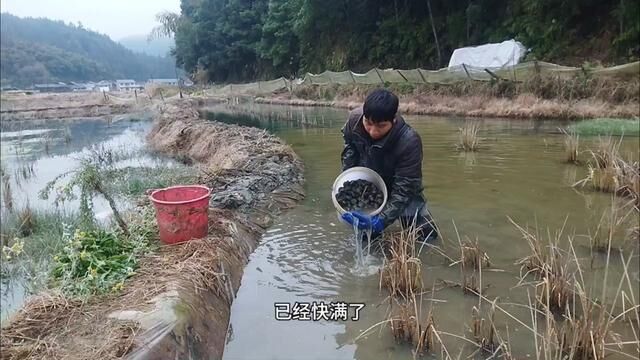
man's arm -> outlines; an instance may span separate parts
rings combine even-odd
[[[394,222],[404,211],[412,199],[420,193],[422,189],[422,162],[423,156],[421,138],[416,134],[405,144],[404,149],[400,153],[397,166],[388,200],[379,217],[383,220],[385,227]]]
[[[342,167],[342,172],[357,165],[359,160],[359,155],[353,144],[345,138],[345,145],[341,155]]]
[[[349,128],[353,122],[361,115],[355,110],[351,112],[347,121],[341,130],[343,136],[344,144],[344,148],[341,155],[342,171],[344,171],[350,168],[357,166],[359,162],[359,155],[352,141],[352,130]]]

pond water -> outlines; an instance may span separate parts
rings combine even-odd
[[[245,270],[240,288],[233,304],[228,340],[223,359],[412,359],[411,346],[395,343],[388,326],[354,341],[363,331],[387,318],[386,290],[380,290],[377,270],[382,262],[379,256],[371,256],[368,263],[375,271],[364,272],[356,270],[353,231],[338,221],[330,197],[330,187],[340,170],[340,153],[343,145],[340,131],[348,111],[328,108],[294,108],[262,105],[243,105],[232,109],[220,107],[207,109],[202,116],[267,128],[288,142],[305,163],[306,199],[282,217],[267,231]],[[570,186],[587,175],[587,168],[565,163],[563,138],[557,130],[566,123],[551,121],[480,119],[481,148],[476,154],[456,151],[457,131],[465,119],[424,116],[406,116],[406,121],[420,133],[424,148],[423,179],[429,208],[440,227],[444,238],[434,245],[457,244],[456,228],[462,238],[478,239],[481,247],[491,257],[491,268],[482,273],[482,285],[488,298],[498,297],[510,314],[527,324],[531,323],[530,311],[509,303],[528,304],[526,287],[517,287],[521,267],[514,262],[530,253],[528,245],[508,218],[523,226],[537,224],[542,232],[563,229],[566,235],[576,234],[575,243],[577,255],[585,259],[591,257],[588,241],[579,235],[593,232],[603,213],[611,203],[610,195]],[[462,336],[469,335],[472,307],[478,304],[477,297],[464,295],[460,288],[445,288],[423,299],[424,308],[433,304],[435,322],[439,331]],[[295,303],[341,302],[365,304],[358,321],[280,321],[275,319],[276,302],[280,308]],[[449,266],[432,250],[421,253],[423,281],[426,290],[442,281],[461,282],[458,266]],[[495,325],[503,335],[508,331],[512,351],[518,358],[535,356],[531,333],[520,324],[498,312]],[[609,267],[608,290],[615,290],[621,275],[621,258],[616,252]],[[592,267],[585,272],[587,284],[602,276],[604,259],[596,257]],[[465,343],[454,336],[443,336],[443,341],[454,358],[461,350]],[[638,138],[623,140],[623,150],[638,155]],[[637,257],[631,261],[631,276],[637,293],[639,267]],[[596,138],[583,138],[581,144],[583,150],[592,146]],[[469,354],[475,349],[467,346]]]
[[[150,117],[146,115],[122,115],[109,119],[97,118],[57,120],[2,121],[0,126],[2,176],[0,216],[5,217],[11,211],[16,212],[28,206],[35,212],[59,211],[68,214],[76,211],[78,207],[78,200],[67,201],[56,207],[53,202],[54,194],[47,200],[40,199],[39,193],[47,184],[58,176],[78,167],[81,158],[86,156],[92,147],[111,152],[117,159],[114,166],[118,167],[151,168],[159,166],[175,166],[175,162],[146,152],[144,137],[151,127]],[[22,304],[27,293],[28,283],[27,275],[19,271],[8,278],[3,275],[1,287],[1,317],[3,321]],[[112,213],[105,199],[98,197],[94,201],[94,212],[98,220],[107,221]],[[117,202],[120,208],[126,208],[129,204],[127,200],[118,198]],[[3,264],[3,269],[10,267],[20,268],[20,264],[8,264]],[[6,200],[8,195],[11,199],[10,204]]]

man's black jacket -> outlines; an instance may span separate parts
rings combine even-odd
[[[422,194],[422,162],[423,158],[421,138],[418,133],[407,124],[401,116],[396,116],[392,129],[385,137],[374,142],[366,132],[362,123],[363,111],[361,107],[352,111],[349,115],[348,121],[342,129],[345,146],[341,155],[343,171],[351,167],[362,166],[369,168],[380,174],[386,184],[389,195],[387,203],[380,215],[386,227],[399,217],[406,213],[410,204],[421,206],[425,204]]]

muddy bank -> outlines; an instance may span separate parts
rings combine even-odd
[[[588,99],[573,101],[568,101],[557,99],[543,99],[531,94],[522,94],[512,98],[507,98],[467,95],[463,96],[437,95],[426,93],[419,94],[400,95],[400,111],[405,114],[428,115],[447,115],[477,117],[560,119],[577,119],[603,117],[631,118],[640,116],[640,104],[638,100],[621,103],[614,103],[596,99]],[[327,106],[351,109],[360,106],[364,100],[366,94],[350,95],[330,100],[301,99],[289,94],[280,94],[267,97],[259,97],[254,100],[259,103],[270,104],[304,106]]]
[[[150,96],[144,93],[104,93],[85,93],[41,94],[26,95],[22,94],[3,94],[1,98],[0,114],[2,121],[17,121],[41,119],[60,119],[90,117],[101,117],[139,112],[150,111],[152,107],[170,104],[180,100],[178,95],[170,97],[165,97],[158,95]],[[200,106],[205,106],[223,102],[225,99],[214,98],[191,97],[185,93],[184,97],[193,100]]]
[[[142,111],[153,102],[148,98],[139,97],[137,101],[133,95],[121,97],[92,93],[83,93],[79,94],[44,94],[22,95],[3,95],[0,115],[3,121],[16,121],[40,119],[57,119],[91,117],[98,117],[123,114]]]
[[[257,129],[200,121],[194,106],[197,102],[186,100],[176,104],[167,104],[160,107],[156,123],[148,138],[149,145],[157,151],[194,162],[202,169],[199,182],[210,186],[213,190],[210,212],[209,236],[205,239],[172,246],[160,246],[158,250],[144,257],[135,275],[127,281],[119,294],[96,297],[84,303],[68,299],[59,294],[46,294],[30,299],[2,330],[0,359],[63,358],[67,359],[108,358],[156,359],[175,358],[221,358],[224,347],[231,303],[240,284],[244,267],[260,236],[278,214],[296,204],[302,197],[302,163],[289,147],[277,138]]]

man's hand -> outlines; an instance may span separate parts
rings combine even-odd
[[[380,233],[384,228],[384,221],[377,215],[371,217],[369,216],[363,215],[357,212],[345,212],[341,217],[344,221],[352,225],[357,221],[357,225],[359,229],[371,229],[375,233]]]

